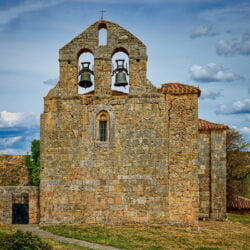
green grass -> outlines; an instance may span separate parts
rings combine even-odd
[[[236,214],[230,213],[228,213],[228,219],[233,222],[239,222],[246,225],[250,226],[250,216]]]
[[[60,226],[49,226],[43,228],[52,233],[71,238],[73,238],[115,247],[125,249],[143,249],[147,250],[160,249],[198,249],[203,250],[208,249],[212,249],[216,250],[221,249],[247,249],[250,244],[250,229],[245,222],[249,220],[229,215],[230,219],[232,218],[236,221],[241,223],[217,222],[200,222],[199,225],[202,230],[188,230],[184,227],[162,226],[146,226],[138,225],[116,226],[85,225],[71,226],[62,225]],[[242,223],[244,220],[244,226]]]

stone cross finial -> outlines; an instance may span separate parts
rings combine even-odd
[[[103,10],[103,7],[101,11],[98,11],[102,13],[101,16],[101,20],[103,20],[103,15],[106,11],[107,10]]]

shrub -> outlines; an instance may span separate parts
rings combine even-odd
[[[3,235],[5,236],[0,237],[0,249],[3,250],[49,250],[53,249],[49,244],[41,240],[41,238],[35,235],[34,234],[33,236],[31,232],[22,232],[18,230],[16,233],[8,235]]]
[[[28,184],[32,185],[39,186],[40,180],[40,140],[33,140],[31,146],[31,155],[26,155],[25,158],[25,165],[27,166],[29,173],[30,179],[30,183]]]

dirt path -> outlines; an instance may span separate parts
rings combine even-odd
[[[22,224],[14,225],[13,225],[15,229],[20,230],[26,232],[28,231],[41,237],[41,238],[50,239],[61,242],[90,248],[94,249],[107,250],[118,250],[120,249],[108,246],[104,246],[99,244],[86,242],[87,241],[77,240],[79,239],[68,238],[61,236],[55,235],[44,230],[40,229],[38,225],[30,224],[20,225]]]

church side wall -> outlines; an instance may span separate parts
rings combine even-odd
[[[226,130],[203,130],[199,132],[199,174],[200,206],[200,211],[199,218],[209,218],[217,220],[225,219],[226,213]]]
[[[210,178],[211,172],[211,153],[210,149],[211,145],[211,138],[210,131],[206,130],[208,131],[199,131],[198,137],[199,159],[198,157],[199,167],[198,171],[199,179],[199,202],[200,206],[199,211],[199,217],[202,218],[209,218],[210,213],[211,199],[210,195],[211,181],[210,183],[211,176]]]
[[[100,98],[96,96],[89,96],[78,96],[66,99],[47,99],[45,104],[46,108],[45,112],[41,117],[41,152],[42,164],[40,201],[41,207],[41,224],[86,223],[106,223],[110,224],[123,223],[168,223],[168,152],[167,107],[163,96],[133,96],[113,96]],[[97,113],[103,110],[109,113],[110,119],[110,142],[99,142],[95,136],[96,130],[95,125]]]
[[[169,221],[174,224],[179,224],[196,225],[198,219],[199,197],[198,174],[197,176],[198,165],[198,146],[197,142],[198,122],[198,111],[197,94],[184,94],[182,95],[167,95],[167,101],[170,103],[169,106],[169,171]]]
[[[211,131],[211,219],[221,220],[226,218],[226,130],[219,131],[219,130]]]

